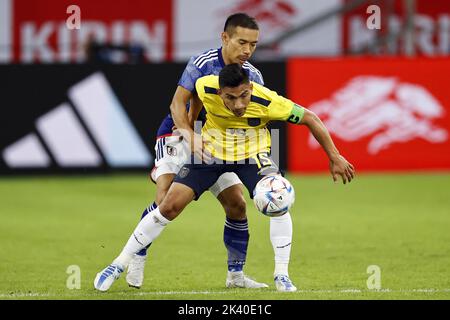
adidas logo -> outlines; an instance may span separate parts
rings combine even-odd
[[[97,72],[71,87],[68,91],[69,102],[63,103],[54,109],[38,118],[35,123],[37,133],[31,133],[5,148],[2,152],[3,161],[11,168],[45,168],[51,166],[54,161],[60,167],[99,167],[105,164],[113,168],[140,167],[148,167],[153,160],[151,155],[106,79],[101,72]]]

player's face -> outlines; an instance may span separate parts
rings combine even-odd
[[[238,117],[242,117],[245,113],[250,101],[253,87],[251,83],[244,83],[237,87],[231,88],[233,87],[226,87],[219,90],[218,93],[222,99],[226,107],[232,111],[234,115]]]
[[[222,44],[223,48],[222,52],[224,60],[226,64],[236,63],[243,64],[251,57],[256,48],[259,36],[259,31],[240,27],[236,27],[232,33],[224,32],[222,34]]]

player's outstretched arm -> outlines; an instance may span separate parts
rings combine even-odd
[[[355,171],[353,165],[347,161],[344,157],[340,155],[326,127],[317,115],[312,111],[305,109],[303,117],[300,123],[307,126],[315,138],[325,151],[329,159],[329,168],[334,181],[338,181],[338,176],[341,176],[343,183],[350,182],[354,177]]]

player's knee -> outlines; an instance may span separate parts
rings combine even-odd
[[[181,211],[181,209],[172,201],[162,201],[162,202],[159,207],[160,213],[167,219],[171,221],[177,217]]]

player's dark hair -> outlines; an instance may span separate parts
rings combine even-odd
[[[234,63],[236,64],[230,64],[223,67],[219,74],[219,86],[221,89],[225,87],[230,87],[234,88],[244,83],[249,83],[249,77],[246,71],[242,68],[240,64]]]
[[[248,15],[244,13],[237,13],[230,15],[227,19],[224,26],[224,31],[228,33],[228,34],[232,34],[234,30],[236,27],[240,27],[255,30],[259,30],[259,28],[255,18],[251,17]]]

